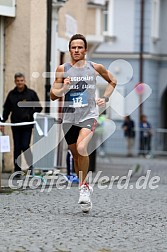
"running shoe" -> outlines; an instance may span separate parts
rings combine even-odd
[[[82,185],[80,188],[80,195],[78,203],[80,204],[81,208],[82,211],[86,213],[90,211],[92,208],[92,202],[90,196],[93,191],[93,188],[87,185]]]

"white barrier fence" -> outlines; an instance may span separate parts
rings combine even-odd
[[[37,115],[33,123],[36,126],[34,132],[35,133],[34,138],[34,143],[33,153],[35,162],[37,167],[41,167],[42,169],[55,166],[57,165],[57,156],[64,151],[59,148],[57,149],[59,142],[60,131],[61,125],[56,122],[54,118],[45,115],[39,114],[41,115]],[[118,127],[115,131],[102,145],[105,154],[112,155],[116,154],[119,155],[123,155],[127,153],[126,138],[125,140],[123,129]],[[152,129],[151,150],[151,155],[155,157],[159,155],[167,156],[167,129],[159,128],[155,129]],[[140,152],[139,145],[140,147],[140,129],[135,129],[136,135],[134,142],[133,154],[138,155]],[[55,126],[54,133],[49,136],[49,140],[45,144],[45,138],[48,139],[47,132],[53,127],[51,126]],[[44,141],[39,144],[38,149],[35,149],[37,145],[34,144],[39,141],[40,140]],[[11,126],[11,123],[0,123],[0,125],[6,125]],[[64,154],[60,159],[65,159]],[[97,133],[97,139],[100,137]],[[37,158],[42,155],[44,157]],[[105,134],[105,127],[103,130]],[[97,155],[99,153],[97,150]],[[49,150],[51,151],[49,154]],[[19,125],[14,125],[17,126]],[[53,149],[48,149],[51,148]],[[56,146],[55,145],[56,142]],[[55,150],[56,147],[56,151]]]
[[[35,113],[34,116],[34,121],[32,122],[10,123],[4,123],[0,122],[0,126],[13,126],[11,127],[18,126],[16,127],[27,125],[35,125],[33,133],[33,143],[31,147],[30,148],[32,152],[33,156],[33,162],[34,168],[39,167],[37,168],[46,169],[52,167],[53,169],[55,161],[55,158],[57,158],[57,145],[58,137],[60,133],[55,126],[56,125],[60,125],[60,121],[58,118],[57,120],[49,115],[40,113]],[[0,152],[3,153],[12,151],[12,148],[10,146],[9,136],[0,134]],[[0,168],[2,168],[3,157],[1,153],[0,157]],[[22,153],[21,156],[21,160],[23,159],[24,161],[24,153]],[[51,134],[49,130],[53,129]],[[21,168],[22,164],[18,164]],[[27,164],[23,164],[24,166]],[[27,166],[26,169],[28,168]]]
[[[117,128],[113,134],[102,144],[102,148],[100,146],[99,150],[99,154],[100,153],[102,149],[103,147],[103,152],[108,155],[115,155],[113,154],[120,155],[125,155],[127,152],[127,142],[122,128],[121,127],[117,127]],[[158,156],[156,155],[163,156],[167,156],[167,129],[159,128],[155,129],[152,129],[151,144],[151,155],[154,156]],[[141,152],[140,147],[140,129],[136,128],[135,131],[135,136],[133,148],[133,155],[137,155]],[[97,135],[98,139],[99,138],[101,136]],[[103,133],[104,135],[105,133],[105,128]]]

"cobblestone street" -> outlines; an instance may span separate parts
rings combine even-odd
[[[108,182],[105,189],[99,189],[98,183],[94,187],[94,192],[92,196],[93,208],[89,214],[82,213],[77,203],[79,194],[77,185],[73,186],[69,189],[58,189],[55,187],[49,192],[47,187],[42,193],[40,188],[33,190],[29,189],[23,190],[17,190],[8,194],[0,193],[0,217],[1,221],[0,232],[0,251],[5,252],[40,252],[44,251],[55,252],[155,252],[167,252],[167,238],[166,234],[167,226],[167,196],[166,198],[167,185],[164,181],[157,183],[157,188],[150,189],[147,182],[146,189],[136,189],[137,185],[136,179],[129,184],[128,189],[121,189],[116,182],[112,187]],[[161,165],[163,172],[165,170]]]

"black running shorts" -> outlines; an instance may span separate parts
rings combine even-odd
[[[63,123],[63,130],[66,141],[68,145],[70,145],[76,143],[79,135],[79,131],[83,128],[87,128],[91,130],[94,133],[97,123],[96,119],[92,118],[90,119],[89,119],[79,123],[80,124],[74,125],[76,124],[67,123]]]

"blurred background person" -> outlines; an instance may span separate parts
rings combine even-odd
[[[104,112],[100,114],[97,120],[97,124],[96,133],[98,137],[98,140],[100,145],[98,150],[99,152],[99,156],[105,157],[103,156],[105,156],[104,143],[103,139],[104,137],[105,123],[107,118],[106,117],[106,113],[104,110]]]
[[[132,120],[130,116],[126,116],[123,123],[122,127],[124,131],[124,135],[127,141],[127,156],[129,157],[133,156],[132,149],[134,145],[135,133],[135,124],[133,120]]]
[[[67,175],[67,179],[71,182],[79,183],[79,179],[76,173],[75,174],[74,165],[74,161],[72,153],[69,148],[67,151],[66,159]]]
[[[146,156],[144,157],[149,158],[151,157],[151,152],[150,154],[151,149],[151,145],[152,131],[152,127],[150,123],[148,122],[147,117],[147,116],[143,114],[142,116],[141,114],[139,129],[140,127],[140,154]]]

